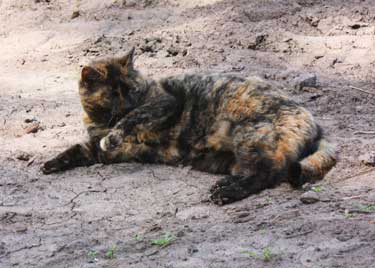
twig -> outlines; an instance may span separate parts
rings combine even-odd
[[[352,209],[348,210],[348,213],[350,214],[354,213],[361,214],[370,214],[371,212],[366,210],[356,209]]]
[[[77,193],[74,194],[76,195],[72,198],[71,198],[69,202],[63,205],[63,206],[67,206],[68,205],[73,204],[73,209],[75,205],[75,202],[74,201],[83,194],[90,193],[103,193],[107,191],[107,189],[102,189],[104,190],[88,190]],[[72,192],[74,193],[73,190]]]
[[[0,222],[4,220],[5,220],[9,221],[17,215],[17,213],[13,212],[6,212],[4,216],[0,218]],[[12,223],[14,223],[13,221]]]
[[[159,250],[154,250],[156,251],[152,251],[151,253],[146,254],[147,257],[148,255],[148,257],[156,254],[159,253]]]
[[[71,216],[68,218],[70,219],[66,219],[66,218],[60,221],[50,223],[46,223],[44,224],[48,226],[52,225],[64,223],[71,219],[72,219],[76,216],[77,216],[78,213],[77,212],[73,212]]]
[[[343,197],[342,200],[346,200],[359,199],[363,197],[367,197],[367,195],[359,195],[355,196]]]
[[[98,174],[96,175],[100,175],[99,176],[102,180],[102,181],[106,180],[106,176],[105,178],[99,171],[95,172]]]
[[[159,177],[157,176],[156,175],[153,169],[151,167],[150,172],[151,170],[151,174],[153,178],[159,180],[163,180]]]
[[[364,171],[362,171],[356,174],[345,177],[339,181],[342,181],[354,178],[365,174],[369,173],[373,171],[375,171],[375,168],[370,168]]]
[[[366,90],[353,86],[349,86],[350,88],[363,92],[371,95],[375,95],[375,93],[370,92]]]
[[[28,167],[33,164],[35,160],[37,157],[35,156],[33,157],[28,161],[27,166]]]
[[[357,131],[352,134],[356,135],[361,134],[370,135],[374,135],[375,133],[375,131]]]
[[[285,236],[286,239],[293,238],[300,236],[302,236],[313,232],[313,230],[309,230],[307,231],[295,234]]]
[[[28,250],[36,247],[40,247],[42,245],[41,241],[42,241],[40,237],[38,238],[38,242],[34,244],[28,245],[14,250],[6,252],[5,255],[6,256],[10,255],[10,254],[18,252],[24,250]]]

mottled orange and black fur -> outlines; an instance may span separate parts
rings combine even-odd
[[[239,200],[267,188],[273,187],[284,181],[288,181],[297,188],[306,182],[320,180],[336,163],[335,151],[323,136],[322,131],[308,111],[288,98],[274,85],[255,77],[243,78],[232,75],[188,75],[168,77],[157,81],[145,79],[133,66],[134,48],[125,57],[97,61],[83,68],[79,85],[79,91],[83,108],[85,112],[84,120],[90,139],[87,143],[75,145],[43,165],[43,173],[49,173],[97,163],[110,163],[130,161],[176,165],[180,164],[189,165],[196,169],[213,173],[228,174],[211,188],[211,198],[215,203],[224,204]]]

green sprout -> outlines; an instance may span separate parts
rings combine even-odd
[[[136,233],[135,240],[139,242],[144,240],[144,236],[140,235],[141,234],[137,234]]]
[[[90,250],[87,255],[89,255],[87,256],[93,259],[95,259],[96,258],[98,253],[96,253],[98,252],[94,250]]]
[[[360,212],[366,213],[375,212],[375,205],[367,205],[361,204],[357,204],[354,206],[358,209],[359,209]]]
[[[249,256],[254,258],[258,258],[258,254],[257,256],[256,252],[250,250],[246,250],[241,252],[243,254],[245,254]]]
[[[158,239],[155,239],[150,242],[152,243],[150,244],[159,246],[164,247],[168,245],[173,241],[175,240],[175,237],[170,233],[165,233],[164,236]]]
[[[354,217],[353,213],[350,213],[349,210],[345,210],[344,215],[346,219],[350,219]]]
[[[270,249],[271,248],[267,247],[263,249],[263,255],[264,261],[268,262],[271,261],[272,254]]]
[[[114,256],[114,254],[116,250],[116,245],[112,245],[114,246],[111,246],[108,250],[105,255],[107,256],[105,257],[112,259]]]
[[[255,252],[250,250],[246,250],[241,252],[243,254],[245,254],[256,259],[262,259],[266,262],[270,262],[273,255],[273,253],[271,253],[271,251],[269,247],[265,247],[262,252],[262,258]]]
[[[317,193],[320,193],[322,190],[321,186],[314,186],[310,189],[313,191]]]

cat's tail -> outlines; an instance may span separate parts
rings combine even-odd
[[[314,182],[322,179],[331,169],[336,164],[337,158],[336,150],[335,146],[324,138],[321,138],[317,143],[316,150],[311,154],[304,158],[300,161],[292,165],[291,170],[289,181],[293,186],[298,187],[302,186],[305,182]]]

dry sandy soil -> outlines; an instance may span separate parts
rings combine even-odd
[[[375,137],[373,116],[375,112],[375,1],[309,0],[191,0],[122,0],[0,0],[0,267],[276,267],[280,268],[323,267],[375,267]],[[340,159],[336,167],[317,186],[306,185],[303,190],[293,190],[286,184],[230,205],[219,207],[208,202],[208,188],[220,177],[193,171],[188,167],[175,168],[163,166],[128,163],[107,166],[99,165],[46,176],[38,170],[43,162],[69,146],[85,139],[78,96],[77,83],[81,66],[95,58],[122,54],[132,46],[137,48],[136,66],[149,76],[157,77],[191,71],[239,72],[245,76],[255,73],[265,78],[279,81],[296,100],[311,110],[338,148]],[[165,246],[152,245],[152,241],[166,234],[173,236],[172,242]],[[302,81],[314,74],[318,83],[300,87]],[[312,198],[313,204],[304,204],[306,195]]]

